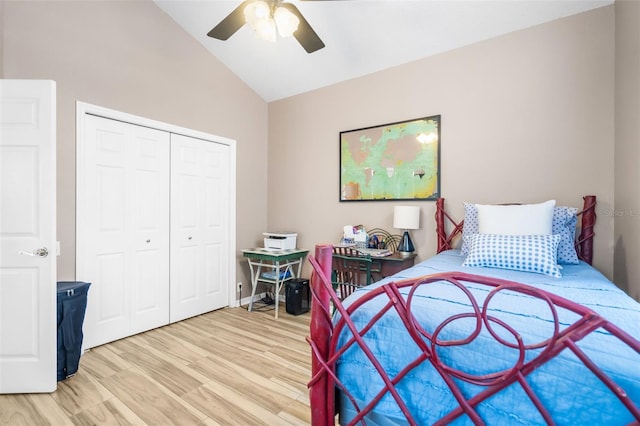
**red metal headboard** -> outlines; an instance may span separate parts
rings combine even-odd
[[[596,196],[592,195],[583,196],[584,201],[582,210],[576,214],[581,217],[580,232],[575,244],[577,254],[580,259],[592,265],[593,255],[593,243],[594,233],[593,229],[595,224],[596,218],[595,205],[596,207]],[[464,224],[464,220],[457,222],[444,210],[444,198],[438,198],[436,201],[436,212],[435,216],[436,220],[437,248],[438,253],[453,248],[452,243],[454,239],[458,234],[462,234]],[[446,226],[449,222],[453,227],[449,233],[447,233]]]

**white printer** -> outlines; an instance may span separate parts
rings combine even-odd
[[[283,232],[264,232],[264,248],[271,249],[295,249],[296,247],[297,233]]]

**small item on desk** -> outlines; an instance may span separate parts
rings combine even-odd
[[[355,245],[358,247],[363,248],[367,247],[368,237],[367,233],[363,225],[358,225],[354,226],[350,225],[343,226],[343,237],[341,241],[341,245]]]
[[[368,248],[367,249],[357,248],[357,251],[363,254],[368,255],[372,257],[384,257],[389,256],[393,254],[391,251],[386,249]]]
[[[349,225],[347,225],[343,227],[343,236],[341,241],[341,245],[345,246],[354,245],[355,243],[355,235],[353,231],[353,226]]]

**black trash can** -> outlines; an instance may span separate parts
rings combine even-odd
[[[285,291],[286,303],[286,312],[295,315],[299,315],[308,312],[310,308],[310,300],[309,281],[308,279],[296,278],[287,282]]]
[[[77,372],[81,355],[83,336],[82,328],[87,304],[87,296],[90,283],[74,281],[65,281],[63,282],[57,282],[57,380],[60,381],[72,376]]]

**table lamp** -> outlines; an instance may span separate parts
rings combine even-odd
[[[398,247],[398,251],[401,255],[406,256],[410,255],[415,249],[410,237],[408,230],[413,229],[419,229],[420,213],[420,208],[417,206],[394,206],[394,222],[393,224],[394,228],[403,229],[404,233]]]

